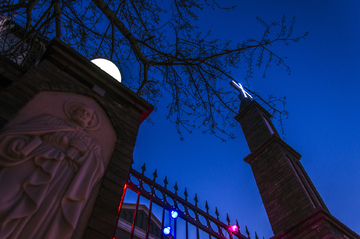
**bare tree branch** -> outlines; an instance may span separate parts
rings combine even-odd
[[[117,28],[129,42],[134,53],[138,56],[140,61],[143,62],[147,62],[146,58],[143,54],[139,47],[137,40],[121,21],[117,18],[115,14],[108,6],[104,1],[100,0],[93,0],[93,1],[96,5],[104,14]]]
[[[283,128],[283,119],[289,115],[284,108],[286,98],[270,96],[267,98],[249,89],[250,80],[258,69],[262,70],[264,78],[270,66],[277,65],[284,67],[287,72],[291,72],[285,57],[273,49],[280,44],[288,45],[305,38],[307,33],[294,36],[295,17],[289,23],[284,16],[280,21],[269,22],[257,17],[259,23],[263,30],[260,39],[250,38],[238,43],[211,38],[210,32],[201,33],[194,23],[198,18],[196,11],[208,7],[222,11],[234,10],[237,6],[222,6],[218,0],[170,0],[161,4],[156,0],[118,0],[114,1],[94,0],[83,1],[77,0],[54,0],[50,2],[45,0],[19,0],[16,4],[11,0],[5,0],[0,3],[0,12],[10,17],[16,15],[16,24],[27,30],[17,31],[10,22],[2,36],[3,44],[0,48],[0,54],[15,60],[24,52],[29,52],[25,58],[26,62],[30,62],[30,53],[44,47],[43,39],[50,39],[55,36],[59,37],[86,57],[91,58],[101,57],[111,59],[122,71],[127,70],[129,77],[123,80],[123,83],[156,106],[162,96],[169,93],[172,98],[168,105],[168,119],[175,124],[176,130],[183,139],[182,130],[190,132],[196,127],[203,128],[203,132],[212,134],[223,140],[228,137],[233,138],[233,134],[226,132],[223,127],[235,125],[233,118],[239,108],[239,100],[236,93],[230,89],[228,82],[234,79],[230,71],[244,64],[248,67],[242,76],[252,95],[280,120],[281,132]],[[26,36],[9,44],[11,34],[20,34]],[[39,58],[34,58],[34,62],[28,66],[34,65]],[[42,39],[35,42],[31,39]]]

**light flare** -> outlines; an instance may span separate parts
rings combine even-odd
[[[169,225],[167,228],[166,226],[163,230],[164,235],[169,235],[171,231],[171,227]]]
[[[229,226],[229,229],[233,232],[237,232],[238,230],[238,226],[236,225],[233,225]]]

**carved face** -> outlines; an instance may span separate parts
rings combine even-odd
[[[73,112],[71,116],[72,120],[80,125],[84,128],[86,128],[91,120],[93,116],[94,110],[90,108],[84,106],[80,106],[74,111]]]

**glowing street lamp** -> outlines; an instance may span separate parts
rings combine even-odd
[[[166,226],[163,230],[164,235],[169,235],[171,231],[171,227],[169,225],[167,228]]]
[[[97,58],[90,61],[108,74],[114,78],[118,81],[121,82],[121,75],[119,70],[117,66],[112,62],[106,59],[101,58]]]
[[[174,210],[172,210],[171,212],[171,216],[174,220],[175,219],[178,217],[178,212]]]
[[[230,227],[229,225],[229,230],[233,232],[237,232],[238,230],[238,226],[236,225],[231,225]]]

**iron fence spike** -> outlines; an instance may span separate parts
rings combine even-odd
[[[165,178],[163,182],[164,182],[164,187],[166,190],[168,182],[167,180],[167,176],[165,176]]]
[[[206,207],[206,212],[209,213],[209,209],[208,202],[206,200],[205,209]]]
[[[156,168],[153,174],[153,178],[154,176],[153,180],[155,183],[157,176],[157,170]]]
[[[141,168],[142,170],[141,174],[144,175],[144,173],[146,170],[145,162]]]
[[[250,234],[247,226],[246,227],[246,232],[248,236],[248,238],[250,238]]]
[[[187,194],[187,190],[186,187],[184,193],[185,199],[187,202],[188,192]]]
[[[197,197],[197,193],[195,193],[194,202],[195,200],[195,207],[197,207],[198,200]]]
[[[228,223],[229,226],[230,224],[230,219],[228,214],[227,212],[227,216],[226,219]]]
[[[218,221],[219,219],[219,213],[217,207],[216,208],[215,213],[217,217]]]
[[[177,195],[178,188],[177,183],[176,181],[175,183],[174,189],[175,191],[175,195]]]
[[[257,234],[255,230],[255,239],[259,239]]]
[[[238,228],[238,232],[240,232],[240,228],[237,218],[236,220],[236,224]]]

